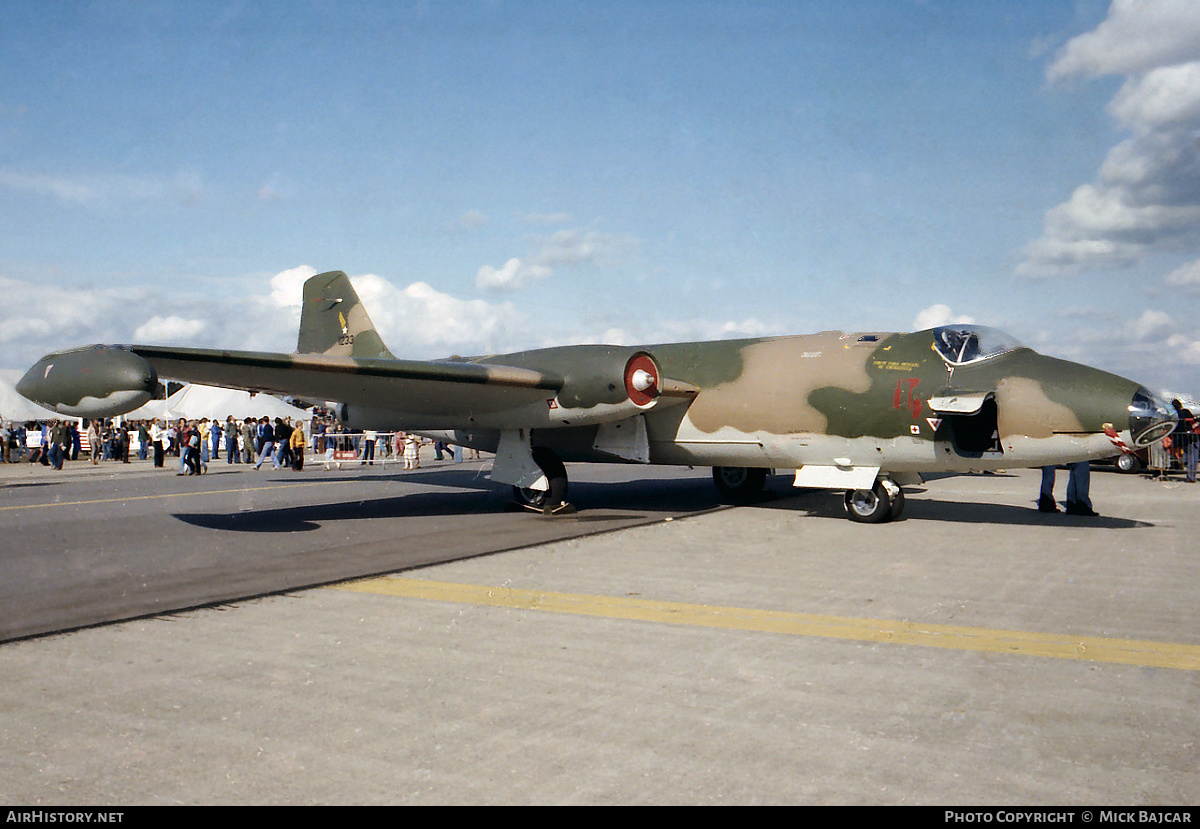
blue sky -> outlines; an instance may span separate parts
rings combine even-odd
[[[494,352],[580,341],[646,342],[826,330],[907,330],[961,318],[998,326],[1041,350],[1122,373],[1160,390],[1200,394],[1200,8],[1191,0],[1141,0],[999,3],[982,0],[730,2],[68,2],[9,0],[0,9],[0,368],[23,368],[47,351],[96,340],[292,350],[302,278],[332,268],[352,275],[391,349],[411,358]]]

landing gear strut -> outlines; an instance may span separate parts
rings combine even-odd
[[[559,458],[549,449],[540,447],[532,449],[532,457],[547,479],[549,487],[546,491],[513,486],[514,499],[520,505],[528,509],[546,514],[561,514],[567,512],[574,512],[574,508],[566,502],[568,483],[565,467]]]

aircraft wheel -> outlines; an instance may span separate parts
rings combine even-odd
[[[735,503],[745,503],[753,499],[761,493],[764,488],[767,470],[762,468],[732,467],[713,467],[713,474],[714,483],[725,501]]]
[[[513,486],[514,498],[519,504],[540,509],[557,506],[565,502],[568,488],[568,482],[565,467],[552,451],[541,447],[532,449],[533,459],[546,477],[549,483],[549,489],[544,491]]]
[[[1135,455],[1128,453],[1122,453],[1118,458],[1116,464],[1117,468],[1124,473],[1133,473],[1139,471],[1141,467],[1140,461]]]
[[[900,518],[905,506],[905,497],[902,489],[898,488],[896,493],[891,498],[891,503],[890,514],[887,520],[895,520]]]
[[[847,515],[852,521],[864,523],[881,523],[893,517],[892,508],[892,499],[882,482],[877,481],[871,490],[847,490],[845,497],[845,506]]]

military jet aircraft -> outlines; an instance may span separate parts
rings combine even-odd
[[[403,430],[496,454],[490,478],[512,486],[518,503],[549,513],[568,510],[566,461],[712,466],[715,485],[728,500],[751,501],[763,487],[769,469],[794,471],[795,486],[845,490],[846,514],[854,521],[876,523],[899,517],[904,507],[903,486],[921,482],[921,473],[1028,467],[1104,458],[1126,447],[1146,447],[1173,431],[1175,409],[1132,380],[1037,353],[997,330],[975,325],[949,325],[913,333],[842,332],[644,346],[576,345],[477,358],[422,361],[399,359],[386,348],[345,273],[329,271],[305,282],[297,353],[288,354],[132,345],[96,345],[49,354],[32,367],[16,386],[21,395],[67,416],[107,417],[133,410],[149,399],[160,377],[328,401],[349,429]]]

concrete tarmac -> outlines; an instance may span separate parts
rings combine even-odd
[[[420,546],[441,563],[401,563],[394,573],[0,644],[5,693],[0,716],[0,801],[10,804],[695,804],[1194,805],[1200,797],[1197,744],[1200,665],[1200,486],[1096,471],[1091,478],[1099,519],[1036,513],[1037,472],[946,478],[910,490],[904,520],[871,527],[845,521],[838,494],[791,491],[785,478],[772,480],[774,497],[737,509],[717,507],[705,471],[583,466],[569,469],[581,513],[565,521],[503,510],[507,494],[482,481],[468,490],[435,468],[407,477],[342,470],[362,479],[285,488],[232,492],[310,475],[225,473],[231,490],[178,505],[178,487],[216,488],[217,475],[168,479],[139,469],[60,472],[92,481],[89,504],[69,504],[84,524],[149,474],[154,487],[86,553],[84,535],[33,515],[63,484],[51,473],[19,467],[1,472],[9,536],[35,529],[29,548],[74,550],[62,566],[111,574],[141,533],[162,532],[176,562],[217,546],[244,563],[259,555],[291,568],[350,555],[356,543],[372,550],[433,512],[451,526],[419,531]],[[462,534],[507,551],[445,561]],[[352,499],[394,499],[347,519]],[[20,545],[5,540],[0,561]]]
[[[598,505],[585,477],[573,488],[572,498],[591,507],[567,520],[531,522],[525,510],[514,510],[510,488],[491,485],[485,473],[491,462],[431,463],[408,475],[395,463],[326,470],[320,464],[302,473],[213,462],[202,476],[179,476],[177,460],[156,471],[150,463],[113,464],[67,463],[62,471],[35,465],[0,466],[5,495],[0,514],[7,532],[0,533],[0,641],[285,591],[633,525],[716,506],[716,492],[702,480],[661,469],[650,476],[653,486],[638,482],[604,494]]]

